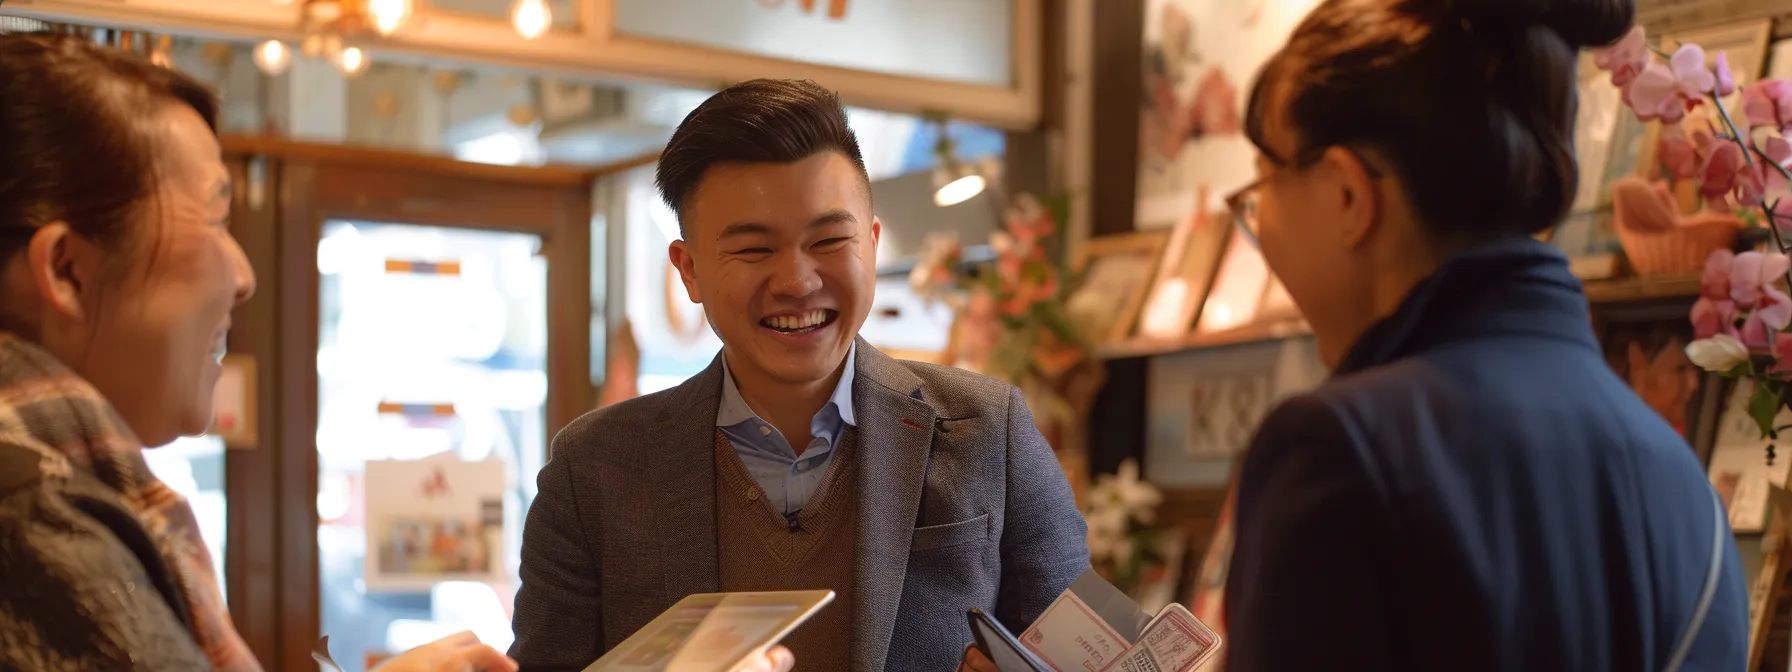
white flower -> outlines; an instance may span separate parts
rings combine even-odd
[[[1685,351],[1690,360],[1696,365],[1708,371],[1722,373],[1748,361],[1749,354],[1746,347],[1736,338],[1726,334],[1719,334],[1708,338],[1693,341],[1685,347]]]

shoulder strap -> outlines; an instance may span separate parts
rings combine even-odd
[[[1663,672],[1677,672],[1688,656],[1712,604],[1721,571],[1724,536],[1728,530],[1722,504],[1713,491],[1714,521],[1711,552],[1706,578],[1693,614],[1674,651]]]

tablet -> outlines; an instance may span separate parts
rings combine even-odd
[[[833,591],[816,591],[698,594],[683,599],[591,665],[583,672],[730,672],[751,656],[760,655],[835,598]]]
[[[968,611],[968,615],[977,646],[1001,672],[1056,672],[1023,647],[1008,630],[983,611],[974,608]]]

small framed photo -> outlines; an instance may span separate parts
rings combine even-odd
[[[1229,210],[1191,216],[1178,225],[1170,237],[1162,265],[1155,280],[1139,323],[1139,336],[1159,340],[1172,340],[1184,338],[1194,327],[1216,277],[1233,229],[1232,216]]]
[[[1091,345],[1101,345],[1130,338],[1166,247],[1169,231],[1147,231],[1089,239],[1080,247],[1073,262],[1073,269],[1081,279],[1069,296],[1066,308],[1071,320],[1082,328]]]

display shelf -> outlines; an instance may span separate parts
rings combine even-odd
[[[1297,319],[1269,321],[1214,333],[1193,334],[1177,339],[1135,338],[1096,347],[1092,353],[1097,360],[1109,360],[1150,357],[1189,351],[1308,335],[1311,331],[1305,321]],[[1683,276],[1637,277],[1584,282],[1584,290],[1591,304],[1609,304],[1696,297],[1699,290],[1699,277],[1695,275]]]
[[[1621,303],[1664,299],[1696,297],[1699,291],[1699,275],[1694,274],[1666,276],[1632,277],[1609,280],[1587,281],[1583,283],[1585,293],[1592,304]]]
[[[1192,333],[1180,339],[1164,339],[1136,338],[1096,347],[1093,352],[1094,357],[1101,360],[1123,359],[1155,356],[1191,350],[1204,349],[1286,338],[1309,334],[1310,330],[1303,319],[1285,319],[1252,324],[1224,331],[1207,333]]]

